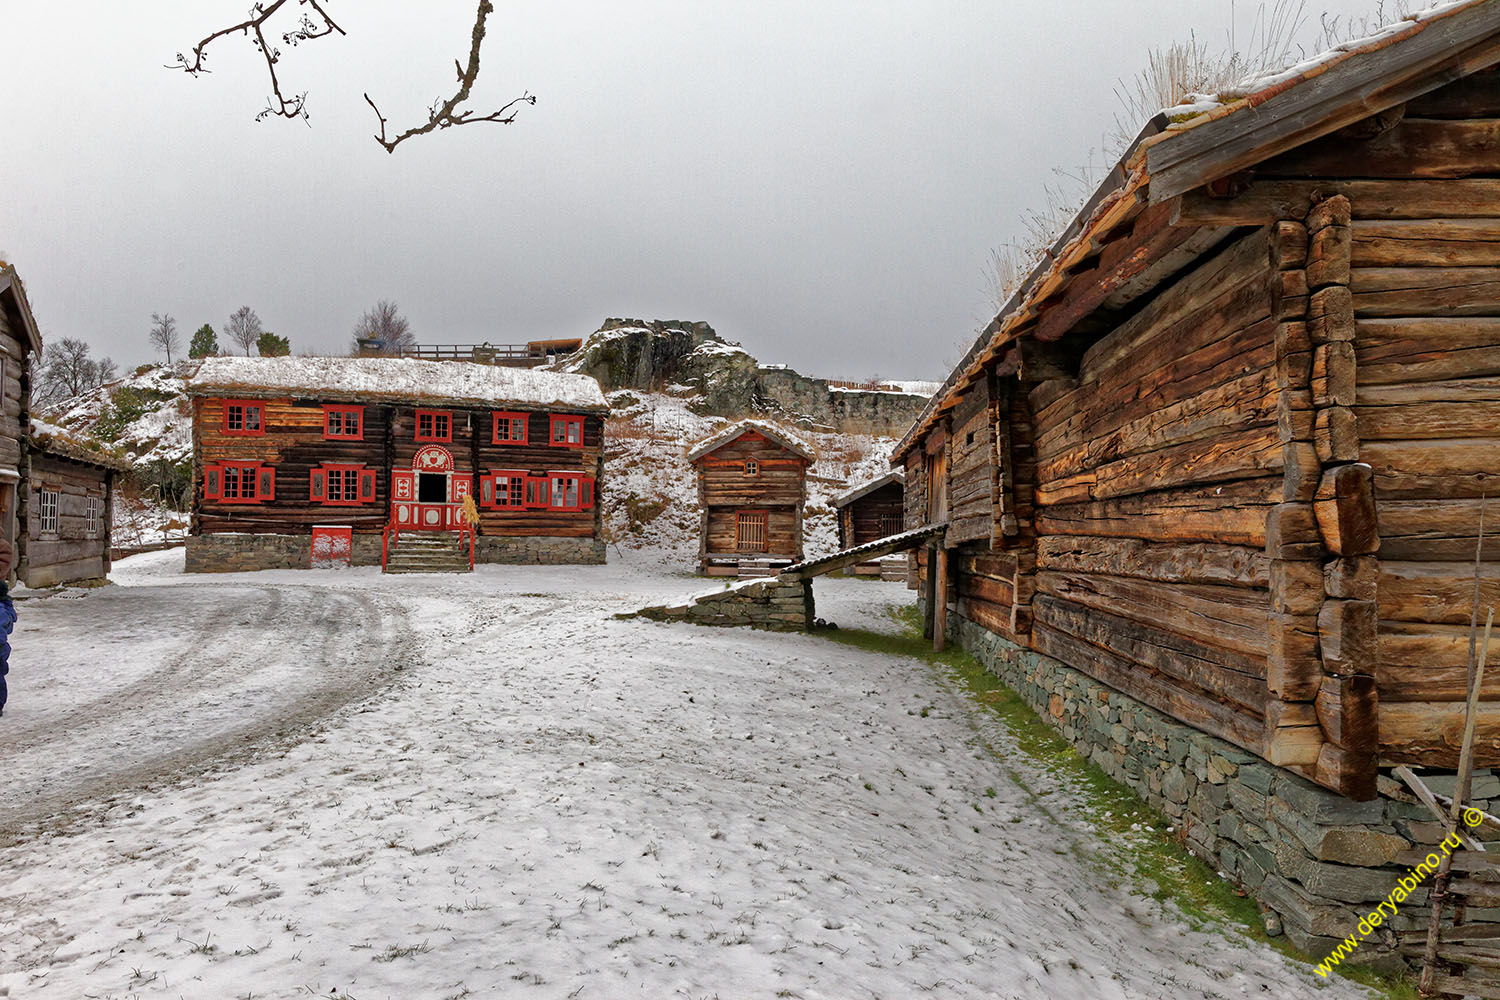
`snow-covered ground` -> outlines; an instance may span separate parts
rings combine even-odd
[[[111,589],[26,601],[14,643],[11,704],[0,724],[1,817],[24,795],[87,796],[98,808],[0,847],[0,997],[830,997],[1252,997],[1309,995],[1325,984],[1270,950],[1225,934],[1199,931],[1148,898],[1110,887],[1089,860],[1087,822],[1064,789],[1047,794],[1045,813],[1021,783],[1043,788],[1001,727],[926,664],[808,637],[614,619],[613,613],[703,590],[704,581],[666,574],[645,553],[606,567],[481,567],[473,576],[387,577],[371,570],[184,576],[180,549],[121,560]],[[910,599],[899,583],[818,580],[819,615],[849,626],[881,626],[884,607]],[[288,707],[323,686],[344,692],[287,726]],[[171,754],[226,731],[235,736],[180,768]],[[1362,996],[1351,984],[1332,983],[1321,996]]]

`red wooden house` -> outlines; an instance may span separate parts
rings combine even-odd
[[[606,401],[593,378],[492,366],[396,358],[210,358],[187,384],[193,401],[195,468],[198,481],[186,560],[190,572],[290,567],[343,561],[398,570],[453,570],[476,562],[597,563],[605,561],[597,497]],[[473,524],[464,516],[464,500],[473,496],[478,520]]]

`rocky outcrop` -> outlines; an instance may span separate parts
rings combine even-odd
[[[764,366],[737,344],[724,340],[707,323],[664,320],[611,319],[586,340],[578,352],[558,363],[558,370],[590,375],[598,380],[606,392],[624,389],[659,391],[681,386],[699,397],[691,406],[699,413],[734,417],[771,414],[793,422],[849,432],[892,436],[902,434],[924,408],[928,397],[920,393],[834,387],[825,379],[806,376],[784,366]]]

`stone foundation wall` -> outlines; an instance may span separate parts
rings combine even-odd
[[[647,607],[638,612],[617,616],[622,618],[641,617],[665,621],[684,621],[711,626],[747,626],[778,631],[805,631],[814,617],[814,603],[811,584],[796,577],[781,576],[766,579],[697,597],[684,605]]]
[[[1429,812],[1388,775],[1380,777],[1378,799],[1355,803],[1222,740],[1182,724],[1056,660],[1016,645],[949,610],[950,639],[969,651],[1097,766],[1134,790],[1173,821],[1177,833],[1197,856],[1244,887],[1267,911],[1267,930],[1282,930],[1297,948],[1319,961],[1349,934],[1358,936],[1357,925],[1446,834]],[[1387,921],[1357,953],[1354,961],[1393,969],[1404,962],[1396,951],[1402,935],[1413,932],[1424,938],[1430,916],[1428,878],[1400,904],[1398,917]],[[1471,789],[1476,805],[1494,814],[1500,806],[1500,780],[1487,769],[1478,769]],[[1438,793],[1451,795],[1456,777],[1428,772],[1423,779]],[[1469,908],[1466,922],[1500,922],[1500,910]]]
[[[311,539],[309,535],[233,533],[188,536],[186,544],[186,572],[228,572],[273,569],[308,569],[311,561]],[[587,538],[548,537],[479,537],[475,552],[475,563],[520,564],[604,564],[605,546],[602,540]],[[351,557],[355,566],[381,566],[382,536],[378,534],[354,534]]]
[[[604,564],[606,560],[606,547],[603,539],[541,536],[498,537],[481,536],[476,540],[475,563],[522,564]]]

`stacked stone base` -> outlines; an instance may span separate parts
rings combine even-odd
[[[1357,803],[1305,780],[1227,742],[1188,727],[1054,659],[1013,643],[949,611],[949,637],[974,655],[1087,758],[1170,818],[1189,848],[1213,868],[1243,886],[1268,911],[1267,930],[1281,929],[1297,948],[1318,961],[1351,934],[1359,937],[1358,925],[1446,835],[1428,812],[1387,775],[1381,777],[1379,798]],[[1427,877],[1354,955],[1353,962],[1388,968],[1405,964],[1397,950],[1404,935],[1425,936],[1430,916]],[[1500,804],[1500,779],[1482,768],[1471,786],[1474,804],[1494,814]],[[1456,778],[1426,773],[1423,779],[1438,793],[1450,794]],[[1500,910],[1469,908],[1465,922],[1500,922]]]
[[[217,533],[191,536],[186,541],[186,572],[232,572],[274,569],[309,569],[311,562],[311,536],[303,534],[238,533]],[[597,538],[542,537],[479,537],[475,550],[475,563],[512,564],[604,564],[605,544]],[[352,540],[351,562],[356,566],[381,566],[383,535],[355,533]]]
[[[663,621],[688,621],[696,624],[718,626],[746,626],[777,631],[805,631],[814,620],[814,606],[811,583],[794,576],[778,576],[700,596],[685,604],[673,606],[652,606],[619,618],[640,617]]]

